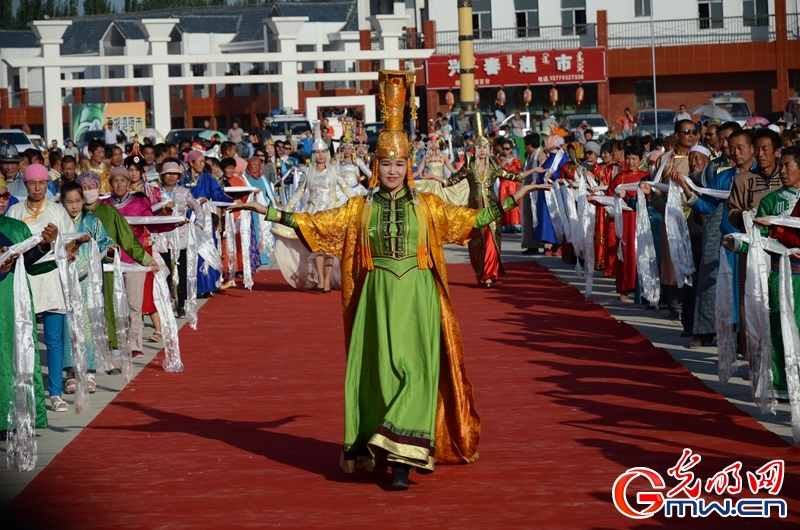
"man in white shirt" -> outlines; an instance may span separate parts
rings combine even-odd
[[[105,140],[105,145],[118,145],[119,143],[118,138],[121,134],[119,130],[115,127],[112,119],[108,119],[104,130]]]
[[[29,280],[33,298],[33,306],[36,313],[42,319],[44,331],[43,341],[46,345],[48,365],[48,389],[54,412],[67,412],[67,403],[62,399],[63,363],[63,334],[65,326],[66,303],[64,298],[58,269],[46,273],[30,276]],[[45,198],[50,180],[46,166],[39,164],[31,164],[26,168],[23,179],[28,193],[26,199],[8,209],[7,216],[25,222],[34,234],[40,233],[50,224],[55,225],[62,234],[74,232],[75,228],[69,215],[63,207]]]
[[[512,134],[517,138],[523,138],[524,134],[525,122],[521,117],[520,112],[515,112],[513,117],[510,123],[512,130]]]
[[[540,124],[541,135],[548,136],[553,134],[553,129],[557,124],[555,118],[551,116],[548,109],[544,109],[543,114]]]
[[[227,134],[228,140],[236,144],[241,143],[243,140],[244,131],[239,127],[238,121],[234,121],[232,127],[228,130]]]
[[[692,121],[692,117],[686,110],[686,106],[682,103],[679,108],[679,112],[675,115],[674,124],[682,120],[688,120]]]

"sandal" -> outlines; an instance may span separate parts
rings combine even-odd
[[[66,380],[64,389],[63,393],[66,394],[74,394],[76,391],[77,387],[77,383],[75,379],[71,378]]]
[[[96,389],[95,375],[93,373],[89,373],[88,375],[87,373],[87,383],[86,388],[87,392],[91,394],[95,393]]]
[[[51,404],[53,411],[58,413],[61,412],[67,412],[68,408],[68,404],[59,396],[54,396],[56,397],[51,397]]]
[[[161,331],[156,331],[149,337],[148,341],[151,342],[155,343],[162,342],[163,338]]]

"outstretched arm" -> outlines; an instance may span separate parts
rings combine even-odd
[[[470,238],[470,234],[473,229],[485,227],[500,217],[505,212],[512,210],[517,207],[517,203],[527,194],[537,190],[548,190],[553,187],[548,184],[531,184],[522,186],[511,196],[498,203],[492,204],[482,209],[472,209],[465,206],[460,206],[449,204],[434,196],[431,200],[439,204],[443,211],[441,218],[444,222],[440,227],[442,235],[442,243],[448,243],[465,244]]]
[[[254,202],[234,205],[228,209],[232,211],[247,210],[253,211],[265,216],[268,221],[278,223],[294,229],[306,246],[313,252],[320,252],[336,256],[341,256],[350,210],[356,206],[350,202],[337,208],[318,212],[314,215],[284,211]]]

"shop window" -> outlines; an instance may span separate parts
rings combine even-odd
[[[651,0],[635,0],[634,3],[635,17],[651,17]]]
[[[473,35],[474,39],[492,39],[491,0],[473,0]]]
[[[517,32],[517,38],[540,37],[539,20],[539,11],[538,0],[514,0],[515,11]]]
[[[719,29],[724,28],[723,11],[723,4],[722,0],[702,0],[698,2],[699,14],[699,29]]]
[[[587,31],[586,20],[586,0],[561,0],[562,30],[562,35],[566,36],[573,35],[585,35]]]
[[[744,18],[743,22],[744,26],[768,26],[769,12],[768,0],[744,0],[743,5],[743,14]]]
[[[652,80],[647,80],[643,81],[635,81],[635,96],[636,108],[650,108],[654,107],[654,93]]]

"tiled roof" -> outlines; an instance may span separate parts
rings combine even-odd
[[[0,48],[19,48],[38,47],[38,42],[36,36],[32,31],[26,30],[9,30],[7,31],[0,31]]]
[[[239,5],[175,8],[167,10],[87,16],[72,19],[73,23],[65,32],[61,49],[62,55],[98,54],[99,42],[111,23],[115,23],[121,34],[128,39],[145,39],[144,34],[135,22],[144,18],[179,18],[178,30],[188,33],[216,33],[237,34],[232,42],[244,42],[259,41],[263,39],[263,19],[275,16],[308,16],[310,22],[344,22],[343,30],[349,31],[358,29],[356,0],[310,1],[282,2],[256,5]],[[0,31],[0,47],[37,47],[37,40],[32,31]]]
[[[144,40],[145,36],[141,28],[137,25],[135,21],[129,20],[123,20],[114,20],[114,23],[121,33],[126,39],[139,40]]]

